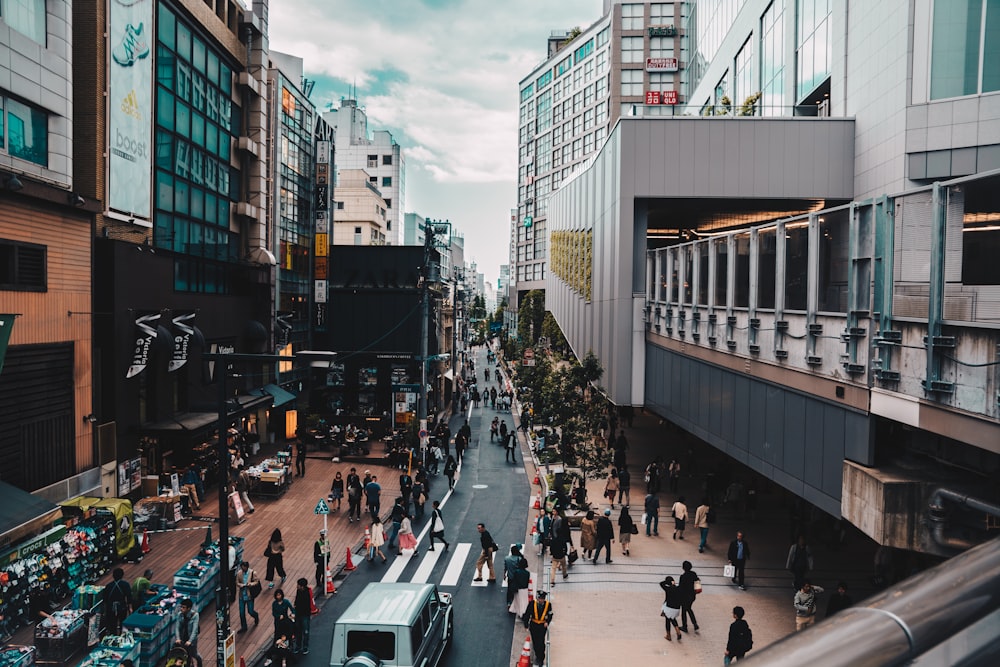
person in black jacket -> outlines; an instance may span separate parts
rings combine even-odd
[[[489,574],[488,583],[494,583],[496,581],[493,563],[493,554],[500,548],[486,529],[484,523],[478,523],[477,528],[480,534],[482,551],[476,563],[476,576],[473,581],[482,581],[482,569],[485,564],[488,568]]]
[[[308,581],[304,577],[298,579],[294,603],[295,625],[295,635],[293,652],[308,655],[309,648],[310,625],[312,609],[312,602],[308,587]]]
[[[613,526],[609,517],[611,513],[611,509],[605,509],[603,515],[597,520],[596,531],[596,547],[592,561],[595,565],[603,547],[606,551],[606,558],[605,562],[608,564],[612,563],[611,556],[611,545],[614,540]]]
[[[750,556],[750,548],[748,543],[744,540],[742,531],[738,531],[735,540],[732,541],[729,547],[727,557],[730,563],[735,566],[736,575],[733,579],[733,584],[738,582],[740,590],[746,590],[744,575],[746,562]]]
[[[681,614],[681,625],[680,629],[684,632],[688,632],[687,620],[689,615],[695,632],[699,632],[699,627],[692,607],[696,597],[695,582],[699,580],[697,573],[693,571],[691,562],[685,560],[682,564],[683,573],[680,577],[678,587],[682,593]]]
[[[830,598],[827,604],[826,613],[826,618],[854,605],[853,600],[847,593],[847,584],[842,581],[838,583],[837,590]]]
[[[725,652],[724,664],[728,665],[734,660],[741,660],[745,658],[745,654],[751,650],[753,645],[752,632],[748,624],[744,619],[745,611],[741,606],[735,606],[733,610],[734,621],[730,627],[727,645]]]
[[[677,618],[680,614],[680,610],[683,603],[681,590],[675,585],[673,576],[668,576],[659,584],[665,594],[665,600],[661,609],[661,614],[665,619],[665,626],[666,632],[665,637],[667,641],[671,641],[671,627],[676,631],[677,640],[681,642],[682,636],[681,631],[678,625]]]

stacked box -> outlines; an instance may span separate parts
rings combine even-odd
[[[31,646],[22,646],[10,645],[0,649],[0,667],[26,667],[35,664],[35,657],[36,649]]]

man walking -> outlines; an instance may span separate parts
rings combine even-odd
[[[391,510],[391,527],[386,544],[387,549],[392,549],[394,541],[396,544],[396,549],[399,556],[403,554],[398,542],[398,537],[402,521],[407,514],[406,510],[403,506],[401,497],[397,497]]]
[[[730,626],[728,640],[724,660],[724,665],[729,665],[733,660],[737,660],[741,661],[745,658],[745,654],[751,650],[753,645],[752,632],[748,624],[744,619],[745,611],[740,605],[733,608],[733,615],[734,621]]]
[[[793,603],[796,613],[795,623],[796,625],[796,633],[814,624],[816,619],[816,596],[823,593],[824,589],[818,586],[813,586],[809,580],[805,580],[800,589],[796,593],[794,597]]]
[[[523,617],[524,624],[529,631],[531,642],[535,657],[535,664],[541,666],[545,664],[545,639],[553,614],[552,604],[547,600],[547,595],[545,591],[538,591],[536,599],[529,605]]]
[[[413,489],[413,478],[405,471],[399,476],[400,492],[404,509],[408,510]]]
[[[504,437],[505,457],[505,461],[509,461],[516,464],[517,463],[515,454],[516,440],[515,433],[512,431],[508,431]]]
[[[727,557],[730,563],[735,566],[736,576],[732,579],[733,583],[738,583],[740,590],[746,590],[744,576],[746,562],[750,556],[750,549],[749,545],[744,539],[742,531],[738,531],[736,535],[736,539],[731,542],[728,550]]]
[[[493,554],[500,548],[486,529],[484,523],[478,523],[477,527],[480,537],[482,550],[480,555],[476,562],[476,576],[473,581],[479,582],[482,581],[482,569],[484,564],[487,566],[489,573],[488,583],[495,583],[496,580],[493,562]]]
[[[294,624],[295,628],[295,635],[293,652],[297,654],[309,655],[309,647],[310,630],[313,602],[309,594],[307,578],[302,577],[297,580],[296,592],[293,605],[295,614]]]
[[[430,544],[429,551],[435,551],[434,544],[435,539],[440,540],[444,545],[445,550],[449,549],[449,544],[444,537],[444,525],[440,507],[440,502],[436,499],[432,504],[433,507],[430,525]]]
[[[650,536],[652,531],[652,535],[658,535],[658,512],[660,505],[658,496],[651,494],[647,494],[644,504],[644,508],[646,515],[646,537]]]
[[[105,611],[109,634],[119,635],[123,620],[132,612],[132,588],[124,578],[124,570],[116,567],[113,571],[113,580],[105,589]]]
[[[330,550],[330,545],[327,539],[327,530],[322,528],[319,532],[319,537],[314,544],[314,553],[316,592],[317,596],[325,594],[325,578]]]
[[[194,659],[197,663],[197,667],[203,667],[203,659],[198,652],[197,643],[200,618],[198,613],[193,611],[193,601],[189,598],[184,598],[180,606],[181,612],[176,619],[175,628],[175,645],[182,647],[187,651],[189,657]]]
[[[630,481],[631,477],[629,471],[624,468],[618,468],[618,475],[619,484],[618,495],[618,503],[626,506],[630,505]]]
[[[711,509],[709,498],[706,496],[696,510],[695,525],[700,531],[700,541],[698,549],[699,553],[703,553],[706,547],[707,538],[709,530],[709,516]]]
[[[380,497],[381,487],[377,481],[377,476],[372,476],[371,480],[365,487],[365,493],[368,503],[368,510],[373,518],[380,515]]]
[[[614,537],[613,526],[609,517],[611,513],[611,509],[605,509],[603,515],[597,520],[596,527],[596,547],[592,562],[596,564],[602,549],[606,549],[606,558],[605,563],[609,564],[613,562],[611,559],[611,545],[614,541]]]
[[[348,514],[349,516],[349,523],[356,521],[360,521],[361,507],[361,499],[363,490],[360,478],[356,472],[356,468],[352,467],[346,479],[346,483],[349,508]]]
[[[689,615],[695,632],[699,632],[699,626],[693,611],[693,602],[695,601],[697,593],[695,586],[695,582],[699,581],[697,573],[693,571],[691,562],[685,560],[682,564],[683,572],[680,577],[678,586],[680,590],[682,598],[681,603],[681,625],[680,629],[684,632],[688,632],[688,618]]]

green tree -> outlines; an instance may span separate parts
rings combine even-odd
[[[545,311],[542,326],[542,335],[549,339],[550,349],[565,352],[568,348],[568,344],[558,323],[550,311]]]
[[[521,301],[518,312],[518,336],[522,345],[528,347],[534,346],[542,333],[542,327],[545,313],[544,304],[544,292],[536,289],[528,292]]]

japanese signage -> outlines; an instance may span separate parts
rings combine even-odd
[[[326,141],[318,141],[316,145],[316,164],[321,165],[329,164],[330,160],[330,142]]]
[[[329,238],[327,233],[317,233],[315,237],[315,256],[318,258],[324,258],[328,256],[329,248]]]
[[[327,298],[328,284],[327,280],[314,280],[315,288],[315,303],[319,304],[327,302]]]
[[[645,70],[648,72],[677,72],[679,68],[678,58],[646,58],[646,63]]]
[[[677,35],[677,29],[672,25],[666,25],[664,26],[650,26],[648,29],[648,33],[650,37],[672,37]]]
[[[329,195],[329,188],[327,184],[316,184],[316,211],[325,211],[328,209]]]
[[[645,95],[645,105],[659,105],[661,104],[674,105],[678,103],[677,91],[647,91]]]
[[[153,28],[153,8],[156,4],[152,1],[110,0],[108,27],[110,44],[108,95],[109,104],[108,131],[109,174],[107,187],[109,208],[147,221],[151,216],[152,125],[150,115],[152,108],[152,63],[151,50],[155,36]]]

